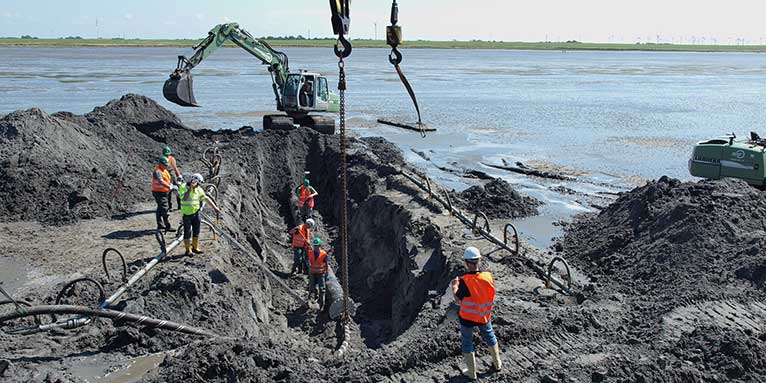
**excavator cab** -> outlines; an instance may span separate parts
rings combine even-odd
[[[284,105],[285,111],[292,112],[326,111],[333,112],[338,112],[338,96],[329,91],[327,78],[317,73],[301,72],[289,74],[286,81],[283,94]]]
[[[199,107],[193,93],[192,73],[188,70],[184,69],[187,61],[188,61],[185,56],[178,56],[178,65],[177,67],[163,85],[163,96],[169,101],[181,106],[194,107]]]

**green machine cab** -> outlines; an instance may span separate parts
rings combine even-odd
[[[766,148],[766,140],[762,139],[752,131],[749,138],[738,138],[733,133],[724,137],[698,142],[695,146],[688,164],[690,175],[710,179],[733,178],[743,179],[751,185],[763,188],[766,184],[766,156],[764,152]]]

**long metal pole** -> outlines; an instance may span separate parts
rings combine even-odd
[[[140,279],[145,275],[163,259],[168,254],[181,243],[182,238],[178,237],[172,242],[151,261],[135,274],[112,295],[99,305],[99,309],[105,309],[109,307],[136,283]],[[62,319],[52,323],[39,325],[15,332],[24,335],[37,333],[57,328],[71,329],[83,326],[91,323],[92,319],[86,316],[80,316],[72,318]]]
[[[433,198],[442,204],[456,217],[466,225],[482,235],[486,239],[512,253],[517,253],[502,241],[481,227],[474,227],[472,220],[456,208],[453,207],[436,194],[430,194]],[[523,255],[526,265],[533,269],[542,280],[548,280],[548,275],[545,269],[536,264],[533,259]],[[567,294],[571,294],[571,290],[560,280],[552,275],[549,280]],[[421,189],[425,191],[429,191],[428,187],[420,182],[412,176],[402,171],[400,173]],[[520,253],[516,255],[522,255]]]

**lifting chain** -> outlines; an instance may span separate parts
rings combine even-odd
[[[391,25],[386,27],[386,33],[387,43],[392,49],[389,55],[389,61],[394,67],[402,83],[406,89],[416,109],[418,118],[417,125],[420,130],[420,134],[424,139],[426,136],[424,126],[422,122],[418,103],[414,91],[399,65],[402,60],[402,55],[397,48],[402,43],[402,37],[401,26],[397,25],[398,21],[398,6],[396,0],[393,0],[391,8],[391,15],[390,17]]]
[[[340,144],[340,169],[342,198],[341,199],[341,217],[340,221],[341,227],[341,252],[343,264],[343,286],[344,314],[343,319],[344,323],[349,323],[349,292],[348,237],[348,222],[347,203],[348,199],[347,176],[347,143],[345,113],[345,92],[346,88],[345,73],[343,57],[340,55],[338,64],[339,68],[339,82],[338,86],[340,103],[339,108]]]
[[[332,15],[333,32],[339,37],[334,47],[334,53],[338,57],[339,77],[338,88],[339,92],[340,168],[341,197],[340,215],[340,224],[341,228],[340,241],[342,265],[344,310],[343,321],[347,326],[350,321],[349,308],[349,281],[348,248],[348,220],[347,203],[348,199],[347,176],[347,144],[345,106],[345,97],[346,83],[344,58],[350,55],[352,47],[349,41],[344,36],[349,32],[350,19],[349,0],[330,0],[330,4]]]

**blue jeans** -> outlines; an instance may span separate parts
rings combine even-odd
[[[474,352],[473,337],[473,331],[474,327],[479,327],[481,337],[488,346],[493,346],[498,343],[490,321],[486,325],[470,326],[466,326],[461,323],[460,325],[461,333],[461,348],[463,353],[469,353]]]

